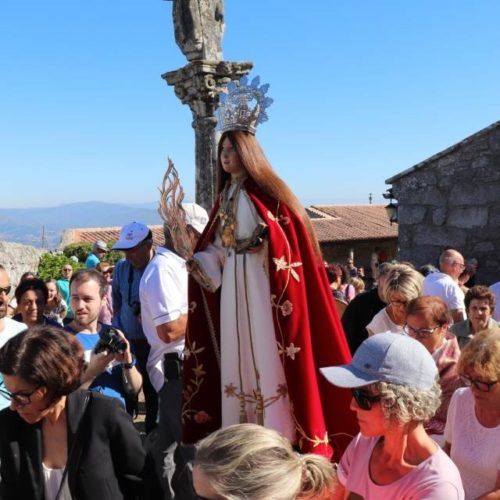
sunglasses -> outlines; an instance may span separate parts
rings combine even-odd
[[[8,295],[10,292],[12,288],[12,286],[8,286],[6,287],[0,287],[0,294],[5,293],[5,295]]]
[[[112,270],[104,270],[106,271],[102,271],[102,273],[103,275],[110,274],[110,275],[114,273],[113,272]]]
[[[366,411],[370,411],[372,409],[373,403],[377,403],[381,400],[380,396],[371,395],[368,391],[359,388],[351,389],[354,398],[359,408]]]
[[[473,385],[480,391],[483,392],[489,392],[493,386],[497,384],[498,380],[490,382],[485,382],[469,378],[469,377],[462,375],[461,374],[460,378],[462,382],[463,382],[465,386],[470,387]]]
[[[20,391],[12,393],[5,389],[0,388],[0,394],[10,400],[15,402],[17,407],[23,407],[27,405],[31,402],[31,398],[36,391],[41,387],[39,386],[34,389],[34,390],[30,392]]]

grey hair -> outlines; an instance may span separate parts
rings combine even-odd
[[[294,452],[290,442],[276,431],[253,424],[238,424],[217,431],[197,443],[194,467],[203,472],[211,487],[218,495],[227,500],[293,500],[297,498],[316,498],[332,490],[335,484],[335,472],[329,461],[324,457],[312,454],[300,455]]]
[[[439,265],[442,266],[445,262],[450,263],[452,263],[457,257],[461,255],[460,252],[457,251],[453,249],[447,249],[442,252],[439,257]]]
[[[381,405],[384,415],[388,420],[403,424],[413,422],[422,423],[431,419],[435,414],[441,403],[441,388],[437,379],[434,384],[429,390],[425,390],[386,382],[378,382],[373,385],[373,392],[381,396]]]

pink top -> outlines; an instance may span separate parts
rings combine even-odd
[[[369,470],[369,463],[373,449],[380,438],[379,436],[368,438],[358,434],[351,442],[341,459],[338,469],[338,479],[348,492],[357,494],[366,500],[390,499],[407,500],[435,500],[439,499],[454,500],[464,500],[464,492],[458,469],[447,455],[440,448],[432,455],[417,466],[409,473],[388,485],[380,486],[371,480]]]

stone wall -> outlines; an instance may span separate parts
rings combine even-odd
[[[500,126],[496,125],[474,135],[439,155],[432,158],[407,173],[392,179],[393,193],[399,204],[398,212],[400,260],[411,260],[417,265],[428,263],[436,264],[439,255],[444,248],[452,247],[464,254],[465,258],[476,257],[480,263],[476,283],[490,284],[500,280]]]
[[[0,264],[6,269],[9,274],[12,285],[17,285],[19,279],[24,272],[29,271],[37,271],[41,255],[47,251],[16,243],[4,242],[0,242]]]

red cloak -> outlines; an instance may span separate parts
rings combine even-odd
[[[351,396],[348,390],[338,388],[328,383],[319,372],[320,367],[350,363],[351,356],[334,302],[324,268],[314,252],[306,229],[300,218],[287,207],[266,195],[250,180],[246,180],[245,188],[260,217],[268,226],[268,263],[274,326],[279,354],[284,368],[297,436],[297,443],[303,453],[312,452],[318,454],[338,460],[353,435],[357,433],[356,417],[349,409]],[[183,441],[187,444],[195,442],[221,427],[221,398],[219,325],[220,315],[220,288],[215,294],[202,289],[194,279],[189,277],[189,309],[183,377],[183,400],[182,411]],[[217,214],[220,199],[213,208],[208,225],[198,243],[196,251],[203,250],[212,241],[218,222]]]

